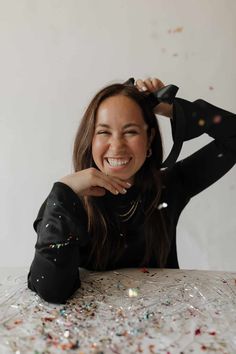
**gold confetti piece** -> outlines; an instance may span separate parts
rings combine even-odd
[[[203,119],[199,119],[198,124],[200,126],[204,126],[205,124],[205,120]]]
[[[128,296],[131,297],[137,297],[138,296],[138,292],[137,289],[133,288],[129,288],[131,289],[128,289]]]
[[[179,33],[183,31],[183,27],[177,27],[174,29],[168,29],[168,32],[169,34],[174,33]]]
[[[178,27],[172,31],[175,33],[184,31],[183,30],[183,27]]]

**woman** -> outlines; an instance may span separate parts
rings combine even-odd
[[[28,286],[48,302],[64,303],[80,285],[79,267],[95,270],[105,270],[126,267],[155,267],[178,268],[176,248],[176,227],[180,214],[191,198],[223,176],[236,163],[236,122],[235,115],[212,105],[202,100],[198,100],[192,103],[177,97],[172,104],[162,103],[153,109],[147,99],[147,93],[154,92],[165,85],[158,79],[137,80],[136,85],[114,84],[106,87],[96,94],[89,105],[82,120],[75,139],[73,158],[75,172],[62,178],[54,184],[52,190],[40,209],[34,224],[34,228],[38,235],[35,254],[28,277]],[[166,169],[161,168],[163,157],[161,136],[155,112],[170,117],[174,140],[183,120],[186,122],[181,134],[185,141],[207,132],[214,140],[194,154]]]

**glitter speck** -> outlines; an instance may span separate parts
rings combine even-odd
[[[222,118],[220,115],[216,115],[215,117],[214,115],[213,121],[215,124],[219,124],[221,122]]]
[[[63,216],[60,215],[57,217],[61,218]]]
[[[200,126],[204,126],[205,124],[205,120],[203,119],[199,119],[198,124]]]
[[[54,258],[54,262],[56,262],[56,258]]]
[[[133,288],[129,288],[131,289],[128,289],[128,296],[131,297],[137,297],[138,296],[138,292],[137,289]]]
[[[71,335],[70,334],[69,330],[65,330],[64,335],[65,338],[67,338]]]
[[[44,276],[42,274],[41,278],[44,279]]]
[[[162,203],[158,205],[158,210],[163,209],[161,208],[165,208],[169,205],[165,202]]]
[[[46,229],[49,225],[50,224],[46,224]]]
[[[53,206],[56,206],[56,203],[54,201]]]
[[[120,236],[123,237],[125,235],[122,233],[120,233]]]
[[[219,158],[223,157],[223,153],[221,153],[216,156]]]
[[[36,279],[36,282],[39,282],[39,279]]]

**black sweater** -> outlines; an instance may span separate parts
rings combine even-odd
[[[160,206],[166,210],[164,214],[168,220],[171,245],[166,268],[179,268],[176,249],[176,227],[180,214],[191,198],[209,186],[223,176],[236,163],[236,119],[235,115],[212,105],[202,100],[198,100],[192,103],[177,97],[174,102],[174,113],[171,121],[173,140],[181,138],[186,141],[206,133],[214,139],[208,144],[190,156],[178,162],[173,166],[165,170],[165,182],[161,197]],[[38,235],[35,250],[35,255],[28,276],[28,285],[30,289],[36,292],[47,301],[57,303],[64,303],[80,285],[79,268],[96,269],[92,259],[88,264],[88,256],[91,249],[92,239],[87,230],[87,216],[79,198],[70,187],[60,182],[56,182],[47,198],[41,207],[33,226]],[[114,233],[114,237],[122,237],[124,245],[124,251],[121,257],[115,262],[113,256],[108,260],[107,269],[127,267],[139,267],[144,254],[144,234],[143,230],[145,206],[141,200],[136,212],[132,218],[124,223],[120,223]],[[112,216],[122,211],[122,205],[131,205],[138,195],[138,189],[133,185],[125,195],[115,196],[108,192],[104,197],[100,197],[104,205]],[[153,257],[147,267],[158,267]]]

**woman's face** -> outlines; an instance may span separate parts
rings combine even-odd
[[[135,174],[143,164],[146,158],[147,150],[149,146],[147,132],[148,127],[143,118],[141,109],[135,101],[123,95],[117,95],[105,99],[100,105],[97,112],[94,135],[92,142],[92,153],[94,161],[99,170],[108,175],[132,182]]]

